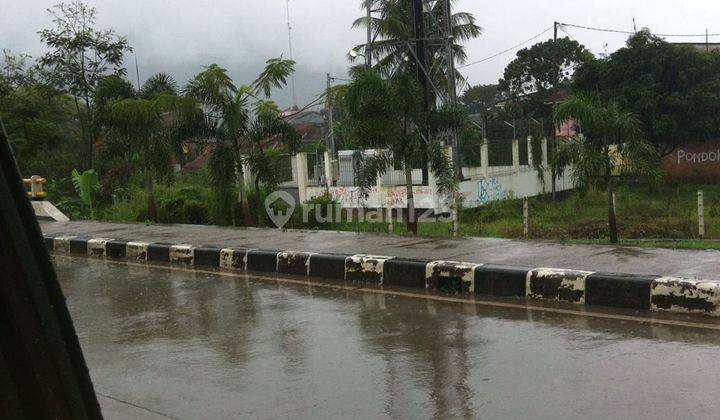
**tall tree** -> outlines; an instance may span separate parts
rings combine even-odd
[[[359,18],[352,24],[354,28],[371,26],[374,37],[370,52],[373,57],[375,69],[386,77],[397,71],[406,69],[408,65],[413,66],[414,61],[406,43],[415,38],[413,19],[413,0],[363,0],[363,8],[371,7],[376,12],[369,23],[367,16]],[[482,28],[476,24],[476,18],[469,12],[456,12],[451,15],[454,58],[460,63],[464,63],[467,59],[464,43],[479,36],[482,32]],[[428,66],[434,79],[444,86],[446,82],[446,50],[443,42],[428,42],[427,47]],[[437,38],[444,32],[445,18],[444,1],[431,2],[431,7],[424,10],[425,34],[427,38]],[[366,44],[360,44],[353,49],[363,55],[368,53]]]
[[[155,185],[157,177],[169,172],[175,143],[186,139],[187,131],[184,126],[192,124],[200,110],[195,100],[191,98],[168,95],[162,95],[149,99],[126,99],[113,101],[109,103],[108,123],[109,121],[108,147],[120,153],[126,154],[129,159],[134,157],[144,172],[146,179],[148,220],[157,221],[157,207],[155,195]]]
[[[260,183],[271,186],[276,183],[277,165],[281,157],[264,147],[263,141],[274,137],[285,145],[286,151],[292,154],[296,153],[300,137],[290,124],[285,121],[272,101],[268,100],[273,88],[283,87],[294,70],[295,61],[281,58],[269,59],[262,73],[248,86],[237,87],[225,69],[215,64],[209,66],[190,81],[184,90],[186,94],[195,98],[204,105],[207,125],[207,135],[214,140],[213,153],[210,164],[214,187],[220,193],[226,196],[229,191],[226,186],[236,184],[239,192],[238,200],[241,204],[245,225],[252,225],[251,213],[247,192],[245,188],[243,167],[246,163],[255,177],[255,188],[259,207],[262,205],[260,198]],[[262,216],[262,209],[257,207],[259,221]]]
[[[517,52],[517,57],[506,67],[503,77],[499,82],[501,91],[513,96],[520,96],[539,92],[541,100],[545,99],[545,95],[555,86],[556,77],[559,86],[567,85],[575,71],[578,67],[594,59],[592,53],[576,41],[568,38],[560,38],[556,41],[550,40],[541,42]]]
[[[672,44],[644,30],[629,38],[625,47],[600,60],[589,62],[579,68],[574,77],[574,89],[579,91],[596,92],[605,98],[612,98],[637,115],[648,140],[655,144],[663,156],[672,153],[677,146],[685,142],[715,139],[720,135],[720,54],[696,51],[692,47]]]
[[[472,113],[483,113],[494,107],[496,104],[503,96],[499,90],[499,85],[495,84],[490,84],[486,85],[480,85],[470,86],[463,94],[460,99],[460,102]]]
[[[47,70],[48,81],[57,88],[67,92],[73,96],[77,115],[81,123],[83,143],[83,168],[87,169],[93,166],[93,147],[98,129],[94,119],[95,114],[93,96],[98,83],[109,74],[123,75],[126,71],[122,66],[124,52],[132,51],[126,39],[118,36],[112,29],[100,30],[95,27],[97,12],[95,8],[89,6],[78,0],[67,3],[60,3],[47,10],[53,21],[53,27],[38,32],[42,41],[49,51],[39,60]]]
[[[594,189],[606,192],[608,201],[608,223],[611,243],[618,244],[618,232],[614,201],[614,172],[627,173],[646,177],[655,183],[660,177],[659,162],[659,154],[652,144],[642,138],[639,121],[633,114],[622,109],[616,101],[604,101],[594,95],[581,94],[556,106],[554,110],[554,120],[557,125],[570,120],[577,121],[582,134],[574,137],[560,139],[556,146],[556,151],[552,158],[554,166],[560,168],[571,167],[571,176],[581,192]]]
[[[397,160],[404,168],[407,203],[407,231],[417,234],[417,215],[415,209],[412,175],[413,165],[419,162],[428,162],[431,170],[438,178],[439,193],[453,196],[457,187],[451,162],[445,151],[440,134],[451,128],[462,126],[464,113],[450,109],[427,111],[424,106],[421,88],[412,70],[401,72],[386,80],[377,71],[366,69],[357,69],[346,93],[346,106],[349,117],[349,129],[354,145],[361,150],[374,149],[380,151],[371,156],[366,156],[361,152],[356,153],[356,177],[363,196],[367,197],[370,188],[376,185],[378,176],[384,174]],[[427,137],[422,133],[431,133]]]

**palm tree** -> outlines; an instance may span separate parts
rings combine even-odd
[[[366,16],[356,19],[352,28],[371,26],[374,37],[370,51],[374,60],[374,68],[384,76],[389,76],[399,69],[403,69],[413,62],[406,43],[415,38],[413,19],[413,0],[363,0],[363,8],[370,7],[378,12],[379,16],[373,17],[369,23]],[[458,12],[451,15],[454,43],[453,47],[455,59],[461,64],[467,61],[467,55],[463,43],[481,35],[483,29],[476,24],[476,19],[471,13]],[[427,45],[427,65],[433,79],[438,81],[439,85],[446,86],[446,52],[444,43],[439,41],[430,41]],[[430,8],[424,11],[426,31],[425,38],[438,38],[444,32],[445,22],[444,1],[429,2]],[[353,48],[359,54],[367,54],[367,46],[363,44]]]
[[[452,166],[441,142],[440,132],[463,125],[462,114],[452,110],[425,111],[420,86],[412,70],[401,72],[388,79],[383,78],[378,72],[368,69],[359,69],[354,72],[353,80],[348,87],[345,97],[350,139],[357,148],[383,150],[372,156],[364,156],[361,152],[356,153],[356,177],[363,196],[367,197],[370,188],[376,184],[378,176],[384,174],[397,159],[404,167],[407,202],[407,230],[417,235],[417,217],[415,210],[412,176],[413,163],[428,162],[431,170],[437,177],[440,193],[453,194],[457,187],[453,174]],[[431,133],[426,137],[421,133]]]
[[[138,96],[144,99],[150,99],[155,98],[161,95],[178,95],[178,90],[176,81],[169,75],[161,72],[154,75],[147,79],[138,93]]]
[[[554,120],[557,125],[573,120],[577,122],[582,134],[574,137],[562,138],[557,143],[552,164],[562,174],[562,168],[571,167],[571,176],[581,193],[594,189],[607,192],[608,206],[608,223],[611,243],[618,244],[618,232],[614,201],[614,173],[627,173],[646,177],[652,182],[657,182],[661,176],[659,165],[660,158],[657,149],[641,137],[639,120],[631,113],[624,111],[615,101],[603,101],[594,95],[581,94],[571,99],[557,105],[554,110]]]
[[[151,99],[123,99],[110,102],[108,117],[108,148],[134,157],[143,169],[146,179],[148,220],[157,221],[157,207],[155,195],[155,181],[158,176],[169,172],[173,153],[178,142],[184,140],[189,132],[188,126],[192,120],[196,120],[199,109],[194,99],[168,95],[161,95]]]
[[[210,161],[210,168],[214,186],[221,195],[225,195],[229,192],[228,185],[237,185],[245,226],[252,224],[249,202],[243,178],[243,164],[246,163],[255,177],[255,190],[260,205],[260,183],[273,186],[277,172],[270,169],[276,166],[280,157],[264,149],[262,141],[275,136],[285,144],[288,152],[294,154],[301,137],[282,117],[280,112],[273,102],[268,100],[273,88],[285,87],[288,78],[294,71],[294,61],[281,58],[269,59],[262,73],[248,86],[237,87],[226,70],[216,64],[210,65],[189,82],[184,90],[186,95],[196,98],[203,106],[206,115],[207,135],[216,141]],[[263,213],[259,209],[258,218]],[[265,95],[265,100],[258,95]]]

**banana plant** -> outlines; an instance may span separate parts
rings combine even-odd
[[[82,202],[86,206],[90,209],[91,218],[94,219],[94,211],[95,197],[100,188],[100,182],[98,174],[93,169],[87,170],[80,174],[77,169],[73,169],[72,174],[72,181],[76,191]]]

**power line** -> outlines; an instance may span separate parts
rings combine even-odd
[[[566,23],[558,23],[562,26],[571,27],[588,30],[602,32],[614,33],[630,35],[634,35],[636,32],[632,31],[628,31],[609,28],[603,28],[586,26]],[[653,35],[664,37],[697,37],[716,36],[720,36],[720,33],[710,34],[702,33],[704,34],[675,34],[653,33]]]
[[[472,66],[492,59],[509,52],[530,42],[538,38],[544,34],[548,32],[554,28],[554,26],[551,26],[546,29],[540,33],[522,42],[504,50],[492,55],[477,61],[476,61],[456,67],[460,69]]]

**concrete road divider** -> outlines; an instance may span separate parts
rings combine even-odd
[[[215,267],[219,267],[220,263],[221,249],[217,247],[209,246],[201,246],[194,249],[194,260],[193,264],[198,266]]]
[[[89,239],[87,242],[87,251],[88,255],[99,257],[104,257],[106,250],[106,246],[108,242],[113,241],[113,239],[101,238],[96,238],[94,239]]]
[[[50,250],[59,254],[87,255],[112,259],[125,258],[132,261],[172,263],[201,267],[211,267],[234,271],[271,272],[332,280],[363,283],[387,287],[400,287],[469,294],[538,299],[573,303],[579,305],[592,305],[652,311],[700,314],[720,316],[720,282],[649,275],[628,275],[565,269],[523,267],[450,261],[429,261],[360,254],[354,255],[248,249],[204,245],[196,247],[189,244],[151,243],[139,241],[125,241],[103,238],[82,238],[65,234],[53,236],[46,235],[45,243]]]
[[[182,263],[188,265],[193,265],[194,259],[194,248],[190,245],[171,245],[170,248],[169,258],[171,263]]]
[[[683,312],[702,312],[718,316],[720,316],[720,283],[696,280],[692,280],[667,277],[662,277],[654,280],[651,286],[651,309],[658,311]]]
[[[586,278],[593,273],[586,271],[546,268],[538,268],[528,272],[526,288],[527,297],[541,299],[545,299],[569,302],[579,304],[585,304],[585,290]]]
[[[384,280],[384,262],[394,257],[384,256],[378,256],[358,254],[347,258],[345,264],[345,280],[350,281],[364,283],[370,283],[382,285]]]
[[[314,253],[284,251],[277,254],[277,272],[281,274],[302,275],[309,275],[310,265],[310,258]]]
[[[147,261],[147,256],[149,243],[145,242],[128,242],[126,245],[126,255],[129,260],[136,261],[140,261],[144,262]]]
[[[475,270],[482,264],[467,263],[451,261],[434,261],[427,264],[425,278],[426,280],[425,285],[426,289],[461,292],[474,294],[475,280]]]

